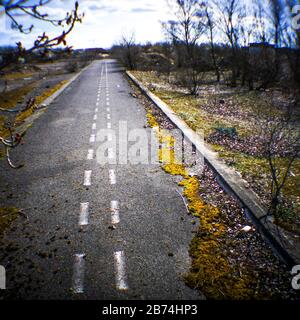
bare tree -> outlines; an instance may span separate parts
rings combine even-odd
[[[206,6],[205,12],[207,20],[207,24],[209,36],[209,40],[211,52],[211,56],[215,72],[217,80],[217,82],[220,82],[220,79],[221,75],[219,65],[217,59],[216,49],[215,46],[214,35],[216,27],[216,23],[214,20],[213,14],[208,6],[207,8]]]
[[[231,57],[229,57],[231,68],[231,74],[232,72],[231,80],[231,84],[233,87],[237,86],[237,80],[239,73],[239,64],[238,58],[239,48],[240,28],[242,23],[242,19],[246,16],[245,8],[240,1],[236,0],[215,0],[214,3],[219,16],[218,21],[219,26],[231,48]]]
[[[280,48],[282,44],[282,39],[283,31],[285,27],[284,22],[285,12],[285,8],[284,4],[282,0],[268,0],[267,16],[268,16],[271,26],[271,33],[273,38],[273,42],[275,46],[276,51],[275,54],[275,66],[276,76],[278,76],[280,62],[279,51],[278,53],[278,48]]]
[[[203,3],[201,3],[197,0],[175,0],[171,1],[169,0],[168,3],[174,14],[175,20],[169,21],[163,24],[163,28],[172,40],[174,45],[179,47],[183,45],[185,52],[186,58],[183,66],[188,74],[191,83],[190,90],[191,94],[197,95],[199,78],[198,59],[196,51],[197,44],[200,38],[204,33],[207,26],[205,13],[203,10]]]
[[[268,162],[270,173],[271,182],[270,191],[270,197],[271,199],[268,214],[278,217],[279,215],[278,211],[283,203],[282,191],[288,180],[291,174],[291,170],[295,160],[299,158],[300,154],[300,132],[295,120],[295,116],[294,112],[297,101],[292,104],[279,116],[274,116],[274,111],[273,102],[271,101],[267,115],[260,125],[262,130],[261,133],[264,141],[263,148],[264,155],[266,156]]]
[[[266,18],[266,12],[264,3],[260,0],[254,0],[253,3],[255,23],[254,29],[255,39],[260,42],[265,43],[269,41],[267,33]]]
[[[120,58],[124,65],[127,67],[131,70],[133,70],[137,68],[138,53],[138,48],[135,42],[135,35],[136,34],[132,33],[129,35],[123,35],[121,40],[120,43],[119,47],[121,47],[121,51]]]
[[[280,47],[282,43],[282,34],[284,26],[284,22],[285,8],[283,1],[279,0],[269,0],[268,5],[268,16],[270,20],[272,27],[273,41],[276,48]]]

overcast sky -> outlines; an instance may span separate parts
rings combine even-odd
[[[165,21],[171,18],[169,12],[170,10],[167,5],[165,0],[79,0],[80,11],[85,13],[85,17],[82,24],[78,24],[73,33],[68,36],[68,44],[74,46],[74,48],[101,47],[107,48],[118,42],[123,34],[128,34],[135,33],[136,42],[145,42],[149,41],[154,42],[163,40],[164,36],[161,29],[160,21]],[[27,48],[31,46],[36,36],[46,30],[51,35],[57,35],[60,28],[53,28],[48,24],[36,23],[32,34],[24,36],[17,31],[10,29],[6,18],[6,25],[1,17],[0,20],[0,45],[12,45],[21,40]],[[52,0],[46,11],[50,15],[61,17],[69,10],[73,7],[75,0]],[[28,18],[21,22],[25,25],[29,25],[33,22]],[[29,2],[39,2],[33,0]]]

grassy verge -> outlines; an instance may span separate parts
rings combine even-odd
[[[31,84],[15,90],[9,91],[4,93],[0,93],[0,107],[4,109],[14,109],[18,103],[22,103],[24,100],[27,94],[29,94],[34,88],[34,84]],[[7,120],[7,116],[1,113],[0,118],[0,136],[4,137],[8,137],[7,136],[9,132],[5,127],[5,123]],[[0,147],[0,157],[3,156],[3,151]]]
[[[238,136],[246,140],[255,137],[253,132],[259,132],[256,120],[268,109],[266,105],[266,93],[241,91],[229,91],[225,88],[218,90],[214,87],[203,86],[200,96],[196,98],[187,94],[183,93],[182,89],[170,84],[162,77],[157,77],[154,72],[141,72],[137,71],[132,73],[155,94],[165,102],[194,130],[203,130],[206,141],[216,130],[216,128],[233,128],[238,134]],[[242,176],[260,196],[262,200],[267,206],[270,200],[270,188],[271,184],[270,173],[267,159],[261,156],[249,155],[242,151],[236,150],[220,144],[214,143],[211,146],[227,164],[235,168]],[[277,220],[277,223],[289,231],[300,234],[300,159],[297,159],[291,169],[291,174],[282,192],[285,199],[289,206]],[[274,115],[280,115],[281,110],[275,107],[272,111]],[[282,158],[280,163],[284,164],[286,159]]]
[[[6,80],[9,81],[17,80],[32,77],[33,75],[33,73],[29,72],[21,73],[23,72],[12,72],[10,73],[0,77],[0,79],[6,81]]]
[[[245,232],[241,229],[243,225],[249,224],[239,207],[233,199],[223,193],[211,174],[212,179],[207,179],[204,174],[200,177],[196,176],[190,176],[186,167],[176,161],[174,148],[175,142],[175,137],[160,129],[160,124],[161,115],[157,117],[157,113],[146,107],[147,112],[148,125],[156,130],[156,134],[161,146],[158,152],[162,169],[169,174],[181,177],[181,181],[177,184],[183,188],[183,193],[188,203],[189,212],[199,219],[199,229],[190,246],[190,255],[192,259],[192,265],[190,270],[184,277],[185,281],[190,287],[198,289],[205,295],[207,299],[218,300],[224,299],[229,300],[270,299],[288,297],[291,293],[290,285],[289,273],[266,245],[252,225],[250,233]],[[215,183],[216,189],[211,188]]]
[[[42,102],[52,95],[57,91],[64,85],[68,82],[67,81],[63,81],[61,82],[52,88],[46,90],[40,95],[36,97],[35,98],[35,105],[34,105],[30,108],[18,114],[15,120],[15,124],[18,125],[25,121],[25,120],[33,114],[36,106],[37,105],[41,104]]]

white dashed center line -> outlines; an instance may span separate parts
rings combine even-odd
[[[108,148],[108,158],[110,159],[114,159],[114,153],[112,148]]]
[[[110,114],[107,114],[107,119],[110,120],[111,118]]]
[[[114,257],[116,274],[116,285],[117,289],[122,291],[124,290],[128,290],[127,280],[125,262],[125,255],[123,251],[118,251],[114,253]]]
[[[88,225],[89,208],[89,203],[87,202],[85,203],[81,203],[80,206],[80,211],[79,222],[79,226],[84,226]]]
[[[96,141],[96,137],[95,134],[92,134],[90,137],[90,143],[94,143]]]
[[[111,123],[109,121],[107,124],[107,129],[111,129]]]
[[[120,222],[119,211],[119,205],[118,201],[111,201],[111,216],[112,224],[115,225],[119,223]]]
[[[94,152],[94,150],[93,149],[89,149],[88,151],[87,160],[93,160]]]
[[[116,183],[116,176],[115,171],[111,169],[110,171],[109,169],[109,177],[110,183],[111,185],[115,185]]]
[[[96,123],[93,123],[92,128],[92,130],[96,130]]]
[[[91,186],[91,176],[92,172],[91,170],[87,170],[86,172],[85,170],[84,179],[84,186]]]
[[[75,260],[73,274],[73,292],[79,294],[84,292],[84,278],[85,258],[85,254],[75,254]]]
[[[97,115],[94,115],[94,116],[93,120],[97,120]]]

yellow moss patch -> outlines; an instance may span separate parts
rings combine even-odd
[[[159,161],[163,164],[162,167],[164,170],[166,172],[173,175],[178,175],[186,177],[188,174],[184,166],[176,161],[174,148],[175,142],[173,137],[167,134],[162,130],[159,129],[159,125],[152,113],[150,111],[147,113],[148,125],[153,128],[157,128],[156,134],[160,144],[161,144],[161,149],[159,149]]]
[[[200,183],[196,177],[191,177],[178,184],[184,187],[184,194],[188,201],[189,210],[200,219],[199,235],[193,239],[190,249],[190,254],[193,259],[191,272],[185,278],[186,282],[191,286],[201,289],[207,298],[212,299],[248,299],[253,295],[253,291],[249,287],[250,282],[247,276],[240,277],[229,264],[226,258],[222,253],[222,238],[225,234],[226,228],[221,219],[221,213],[219,209],[203,202],[199,195]]]
[[[11,207],[7,207],[3,208],[0,208],[0,237],[3,236],[4,232],[9,228],[12,222],[19,216],[19,212],[20,212],[17,208]]]
[[[17,116],[15,120],[15,124],[18,125],[25,121],[28,117],[32,115],[35,109],[35,106],[33,106],[31,107],[25,111],[24,111]]]
[[[52,88],[46,90],[40,95],[35,98],[36,102],[36,104],[40,104],[49,97],[57,91],[64,85],[69,81],[65,80],[63,81],[62,81],[58,84]]]
[[[226,227],[222,224],[221,213],[219,209],[211,205],[204,202],[199,195],[200,183],[197,177],[190,177],[185,167],[181,164],[176,163],[174,147],[175,142],[174,137],[164,134],[164,131],[157,130],[157,135],[161,145],[159,152],[159,159],[165,172],[174,175],[179,175],[183,178],[179,185],[184,189],[183,193],[187,200],[189,210],[192,214],[200,219],[199,235],[196,236],[192,242],[190,249],[190,254],[193,259],[191,271],[184,279],[190,286],[201,290],[207,298],[214,299],[248,299],[252,297],[254,293],[249,287],[250,281],[246,275],[240,277],[236,271],[231,267],[226,259],[222,254],[222,248],[221,239],[225,236]],[[149,125],[157,127],[158,123],[150,111],[147,116]]]
[[[159,126],[155,118],[151,112],[149,112],[147,113],[147,117],[148,125],[152,128],[159,127]]]
[[[204,237],[195,237],[192,242],[190,249],[190,253],[193,259],[191,271],[185,278],[186,282],[192,287],[200,289],[205,295],[207,299],[215,299],[219,300],[223,299],[238,300],[252,299],[254,294],[253,289],[249,289],[251,281],[249,277],[245,275],[241,278],[229,265],[227,261],[222,254],[221,247],[217,241],[208,239]]]

